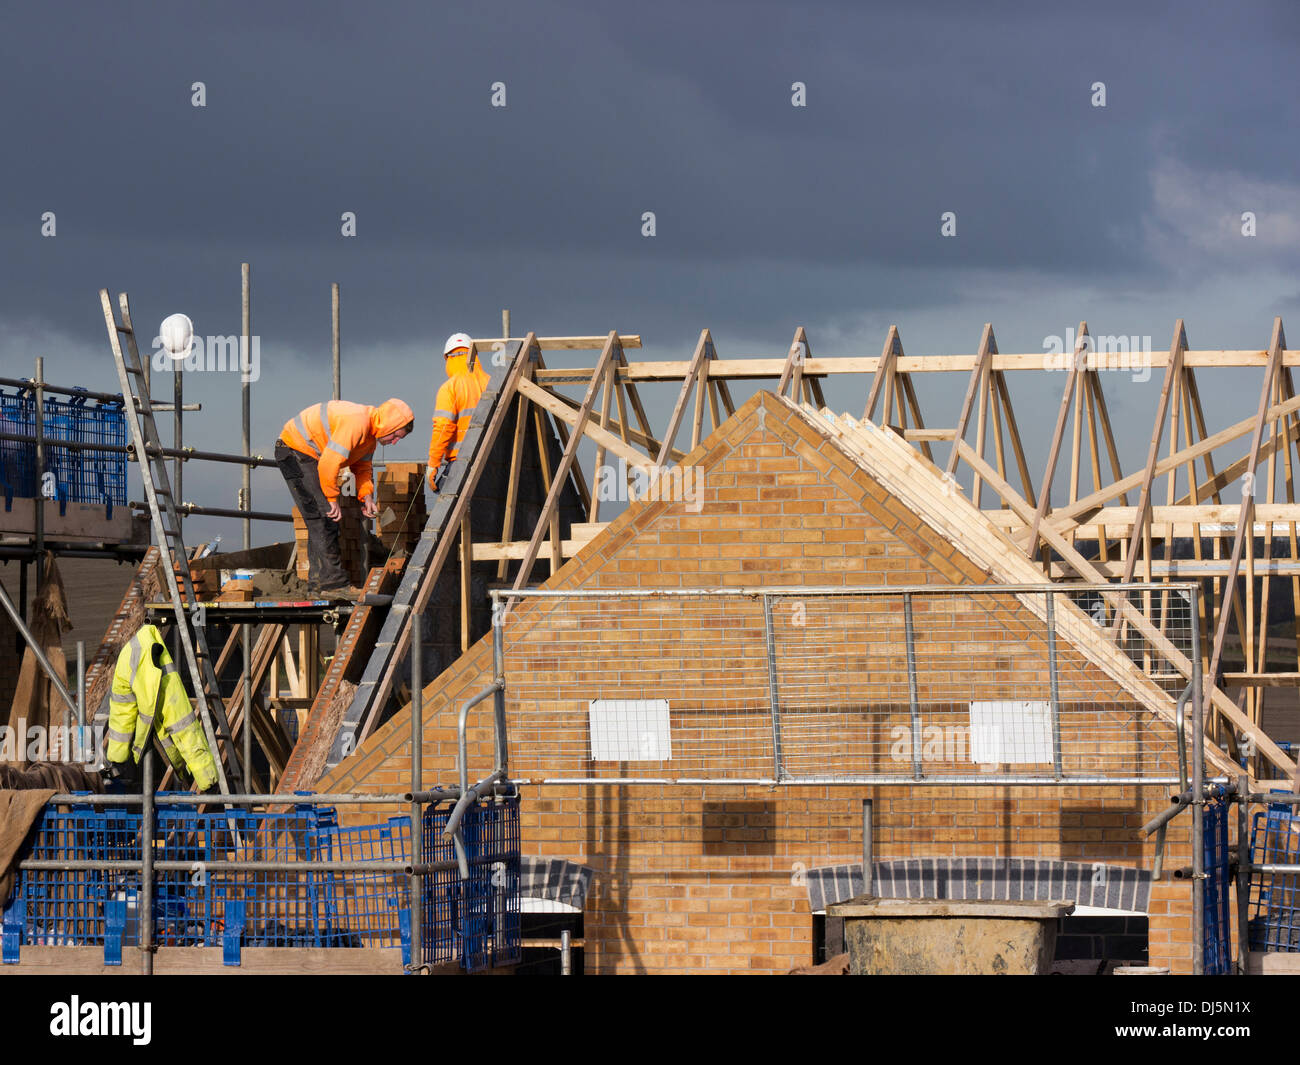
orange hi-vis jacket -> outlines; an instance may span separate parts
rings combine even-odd
[[[446,359],[447,381],[440,386],[436,398],[428,462],[428,473],[431,478],[445,458],[453,461],[458,457],[459,447],[469,426],[473,410],[490,380],[477,357],[472,372],[467,365],[467,355],[455,353]]]
[[[305,409],[283,426],[280,437],[286,445],[317,460],[320,484],[326,500],[333,501],[339,496],[338,479],[343,468],[351,468],[357,481],[357,498],[365,498],[374,492],[371,459],[379,437],[396,431],[413,420],[413,412],[406,403],[398,399],[390,399],[377,407],[345,401],[328,401]]]

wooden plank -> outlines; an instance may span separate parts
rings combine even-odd
[[[994,377],[1008,429],[1009,436],[1021,480],[1024,497],[1031,505],[1035,505],[1036,496],[1011,402],[1005,375],[1000,371],[995,371]],[[915,398],[912,389],[910,378],[904,375],[903,383],[915,408]]]
[[[1277,408],[1270,405],[1274,383],[1281,364],[1281,354],[1285,344],[1281,318],[1277,317],[1274,322],[1270,357],[1261,394],[1259,408],[1252,431],[1245,484],[1243,488],[1237,532],[1234,538],[1233,549],[1225,587],[1233,590],[1243,551],[1246,529],[1251,523],[1251,512],[1254,505],[1254,481],[1265,422],[1269,419],[1269,411]],[[1216,676],[1221,659],[1229,616],[1227,611],[1220,609],[1208,671],[1211,677]],[[1247,583],[1249,592],[1253,592],[1253,574],[1249,574]]]
[[[1213,579],[1222,580],[1228,574],[1229,559],[1220,557],[1200,560],[1190,559],[1174,559],[1167,563],[1160,559],[1151,561],[1152,578],[1169,578],[1175,580]],[[1300,563],[1282,559],[1275,559],[1266,563],[1260,561],[1256,563],[1256,576],[1266,573],[1276,577],[1291,577],[1300,576]],[[1122,561],[1105,563],[1094,562],[1094,566],[1105,579],[1118,580],[1122,575]],[[1052,579],[1069,579],[1075,572],[1074,567],[1054,562],[1047,571]],[[1210,641],[1207,637],[1205,645],[1210,647]]]
[[[985,323],[980,343],[979,351],[973,364],[954,433],[953,446],[944,473],[950,478],[955,474],[959,447],[964,437],[977,390],[981,387],[984,373],[996,349],[991,323]]]
[[[1187,537],[1192,526],[1202,524],[1220,524],[1235,531],[1240,512],[1239,506],[1234,504],[1176,504],[1170,505],[1156,505],[1149,508],[1152,521],[1162,536],[1168,534],[1170,525],[1178,528],[1174,535]],[[1288,522],[1300,520],[1300,503],[1256,504],[1253,516],[1256,535],[1286,536]],[[1088,525],[1100,522],[1127,530],[1131,529],[1138,512],[1137,506],[1105,506],[1092,511],[1088,519]],[[995,525],[1010,530],[1023,531],[1026,527],[1017,514],[985,508],[983,512]]]
[[[1038,554],[1039,528],[1049,508],[1052,484],[1071,403],[1078,381],[1080,356],[1084,348],[1087,335],[1087,321],[1081,321],[1073,359],[1068,372],[1048,453],[1046,466],[1041,484],[1040,495],[1033,520],[1030,524],[1027,546],[1029,558],[1033,558]]]
[[[1276,766],[1288,773],[1294,772],[1296,766],[1267,735],[1255,727],[1223,692],[1212,683],[1213,673],[1206,687],[1206,696],[1220,713],[1246,734],[1254,735],[1258,750]],[[1127,624],[1132,624],[1187,677],[1191,677],[1192,663],[1121,596],[1106,596]],[[1049,526],[1044,525],[1044,536],[1065,561],[1084,579],[1099,582],[1104,580],[1103,574]],[[962,441],[958,441],[966,462],[980,467],[991,486],[1028,520],[1030,511],[1027,505],[1009,485],[998,481],[997,474]],[[1208,748],[1206,754],[1213,757],[1214,751]]]
[[[879,368],[874,375],[865,406],[863,416],[863,420],[874,421],[876,406],[880,398],[884,382],[893,375],[897,360],[903,353],[900,335],[896,325],[890,324],[879,361]],[[888,416],[886,409],[886,421]]]
[[[796,332],[795,339],[788,350],[779,374],[778,381],[775,391],[777,395],[785,395],[789,384],[796,379],[796,373],[801,379],[802,371],[801,349],[797,345],[798,333]],[[793,398],[798,399],[798,388],[791,391]]]
[[[537,524],[513,586],[514,590],[526,587],[540,547],[545,525],[558,515],[558,501],[563,484],[576,457],[577,445],[585,429],[595,402],[602,376],[612,361],[619,346],[617,333],[611,333],[589,384],[579,413],[575,432],[564,452],[554,476]],[[553,566],[560,554],[558,531],[552,528],[552,550]],[[611,435],[610,439],[622,447],[621,441]],[[671,445],[671,434],[665,441],[665,448]],[[701,338],[701,345],[707,335],[707,329]]]
[[[1140,486],[1146,470],[1130,475],[1106,487],[1103,491],[1084,497],[1074,504],[1056,509],[1045,524],[1051,524],[1059,532],[1064,532],[1074,525],[1086,523],[1090,514],[1111,499]],[[1255,421],[1253,416],[1201,440],[1156,464],[1154,476],[1161,476],[1171,469],[1192,459],[1205,457],[1224,444],[1248,434]],[[1300,410],[1300,397],[1295,397],[1270,409],[1268,416],[1271,420]],[[1261,455],[1268,453],[1270,446],[1266,444],[1260,450]]]
[[[585,511],[590,503],[590,491],[586,483],[585,475],[581,463],[575,463],[570,472],[574,488],[579,498],[579,506]],[[562,451],[568,447],[570,429],[568,424],[562,420],[556,419],[554,423],[555,432]],[[545,420],[539,419],[539,426]]]
[[[620,437],[588,419],[583,425],[582,433],[604,448],[625,460],[631,467],[648,467],[654,464],[651,457],[629,444],[625,444]],[[575,411],[559,398],[530,381],[521,379],[518,383],[518,392],[539,407],[571,426],[577,426],[580,420],[580,411]]]
[[[42,514],[45,540],[146,546],[151,542],[147,518],[136,519],[128,507],[115,505],[110,516],[107,506],[42,500]],[[36,516],[34,499],[15,497],[6,503],[0,496],[0,534],[30,534],[34,532]]]
[[[942,491],[925,491],[919,486],[935,476],[934,470],[920,467],[920,460],[910,448],[900,446],[899,460],[914,464],[912,469],[903,471],[898,483],[888,487],[897,492],[902,485],[915,484],[921,500],[911,500],[942,533],[946,524],[961,532],[946,533],[965,545],[964,550],[982,541],[989,556],[1000,556],[1001,579],[1015,581],[1026,580],[1019,574],[1034,571],[1033,565],[1008,542],[988,537],[996,530],[971,522],[972,509],[968,499],[944,495]],[[1189,676],[1193,665],[1119,594],[1105,596],[1117,610],[1123,610],[1184,676]],[[964,441],[960,441],[963,459],[980,467],[979,471],[993,488],[1029,521],[1033,510],[984,460],[980,459]],[[1132,681],[1134,675],[1145,683],[1150,683],[1126,656],[1106,640],[1094,640],[1091,645],[1093,654],[1112,658]],[[1046,529],[1045,535],[1053,541],[1052,546],[1085,576],[1097,580],[1089,571],[1089,564],[1062,538]],[[891,449],[892,434],[860,430],[854,435],[864,445],[872,443],[882,453]],[[1208,696],[1222,713],[1241,715],[1224,694],[1211,685]],[[1218,751],[1207,745],[1205,756],[1219,771],[1230,771],[1234,766]],[[1270,760],[1278,759],[1289,768],[1290,762],[1265,735],[1259,741]],[[1173,719],[1172,704],[1167,708],[1153,705],[1152,709],[1170,723]],[[1163,701],[1171,702],[1167,692],[1155,688]],[[1097,631],[1089,620],[1086,631],[1092,635]],[[1058,624],[1064,621],[1071,608],[1067,608],[1065,615],[1058,616]],[[988,557],[980,564],[990,565]]]
[[[1300,953],[1264,952],[1251,951],[1248,956],[1247,971],[1248,975],[1300,975]]]
[[[1265,673],[1261,671],[1252,673],[1228,672],[1223,675],[1225,684],[1249,687],[1275,687],[1279,688],[1300,686],[1300,672]]]
[[[1088,430],[1089,448],[1089,461],[1094,492],[1102,487],[1102,474],[1099,450],[1097,418],[1096,408],[1092,398],[1092,391],[1089,377],[1085,375],[1081,391],[1085,416]],[[1106,527],[1102,522],[1095,527],[1099,548],[1099,561],[1108,562],[1108,548]]]
[[[611,418],[607,429],[612,433],[618,433],[623,442],[636,445],[644,450],[648,456],[657,453],[661,445],[655,435],[645,433],[627,426],[624,419]],[[581,404],[579,400],[573,399],[560,393],[543,389],[542,393],[558,404],[547,408],[571,425],[576,421],[576,416]],[[670,454],[671,461],[678,462],[685,457],[686,452],[673,447]],[[627,388],[629,401],[633,386],[623,383],[617,386],[620,390]],[[720,383],[710,381],[717,388]]]
[[[607,334],[596,336],[540,337],[536,338],[537,345],[540,350],[591,350],[599,352],[607,342]],[[474,342],[480,350],[493,350],[491,345],[508,343],[519,338],[476,338]],[[638,334],[618,334],[625,349],[638,349],[642,347],[642,337]]]
[[[705,328],[702,332],[672,412],[655,464],[661,467],[665,465],[680,425],[690,393],[692,385],[699,373],[700,367],[707,355],[708,345],[712,343],[709,331]]]
[[[695,409],[692,427],[690,451],[694,451],[699,445],[702,438],[703,417],[706,404],[706,395],[708,388],[708,376],[709,360],[707,356],[702,363],[697,377]]]
[[[476,542],[472,545],[473,561],[495,561],[502,560],[511,561],[523,559],[527,555],[528,541],[520,541],[505,543]],[[561,541],[560,546],[562,558],[572,558],[584,550],[594,537],[575,537]]]
[[[588,516],[589,523],[599,521],[600,494],[599,488],[602,475],[602,468],[605,464],[606,448],[598,443],[593,468],[593,488]],[[599,428],[605,432],[609,432],[610,411],[615,382],[613,372],[614,367],[612,363],[607,369],[604,381],[604,392],[602,401]]]
[[[466,506],[460,522],[460,640],[462,653],[468,650],[471,642],[472,578],[473,544],[472,532],[470,520],[471,508]]]
[[[710,376],[725,380],[779,380],[788,360],[788,356],[743,355],[717,361]],[[897,373],[971,373],[980,359],[978,354],[937,354],[900,357],[895,368]],[[1090,351],[1083,369],[1093,371],[1113,371],[1133,368],[1161,370],[1167,366],[1168,357],[1166,352],[1116,352]],[[1183,366],[1197,368],[1265,367],[1268,351],[1214,351],[1190,349],[1184,352]],[[630,362],[619,370],[619,378],[639,382],[680,382],[690,373],[690,362],[681,360]],[[821,357],[804,362],[804,377],[877,373],[880,363],[880,356]],[[995,354],[988,364],[991,371],[1050,372],[1047,360],[1053,357],[1042,352]],[[545,385],[582,383],[590,378],[590,366],[549,370],[539,374],[537,381]],[[1286,350],[1282,365],[1293,368],[1300,366],[1300,350]]]
[[[1148,510],[1151,504],[1151,494],[1159,457],[1159,447],[1169,409],[1172,387],[1180,372],[1182,355],[1187,346],[1183,320],[1179,318],[1176,323],[1158,405],[1147,462],[1141,479],[1137,518],[1132,529],[1122,580],[1126,582],[1131,580],[1143,531],[1147,523]],[[1118,613],[1115,620],[1118,626],[1119,620]],[[1176,464],[1168,468],[1176,469]]]
[[[501,401],[513,403],[515,407],[515,421],[501,537],[504,542],[510,540],[513,536],[522,467],[522,454],[529,412],[528,404],[523,397],[512,394]],[[529,379],[534,370],[536,360],[539,350],[536,346],[536,335],[530,332],[524,343],[521,359],[523,363],[519,381]],[[497,579],[504,580],[509,572],[507,559],[502,559],[498,568]]]

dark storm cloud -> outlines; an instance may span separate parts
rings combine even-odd
[[[1151,334],[1162,348],[1175,315],[1187,315],[1194,345],[1263,345],[1270,315],[1293,307],[1299,236],[1295,5],[943,3],[901,5],[746,3],[386,5],[126,4],[99,7],[50,4],[8,11],[0,44],[0,100],[6,136],[0,202],[0,359],[7,374],[29,373],[32,351],[47,353],[51,377],[111,387],[96,289],[130,290],[143,322],[183,308],[204,334],[237,330],[239,261],[254,263],[254,320],[266,362],[254,407],[258,439],[271,439],[284,417],[328,382],[328,282],[344,286],[345,381],[369,400],[405,388],[423,419],[431,403],[442,336],[456,329],[495,335],[501,306],[512,307],[516,328],[548,333],[643,332],[651,355],[683,356],[706,325],[724,353],[783,350],[797,324],[807,325],[818,353],[877,352],[888,322],[898,320],[910,351],[973,350],[983,320],[995,318],[1004,350],[1031,350],[1081,317],[1101,318],[1102,331]],[[237,401],[228,381],[194,381],[191,390],[217,410]],[[194,435],[229,444],[230,421],[194,418]],[[1242,240],[1235,230],[1242,210],[1259,211],[1259,239]],[[958,237],[939,237],[941,212],[957,212]],[[41,212],[57,212],[58,237],[40,237]],[[339,235],[342,212],[357,212],[357,238]],[[1092,82],[1106,82],[1107,108],[1089,106]],[[494,81],[506,82],[508,107],[489,106]],[[806,82],[808,107],[791,107],[792,82]],[[640,236],[642,211],[656,212],[658,235]],[[206,83],[207,107],[191,107],[192,82]]]

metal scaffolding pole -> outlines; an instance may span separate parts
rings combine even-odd
[[[174,427],[173,440],[174,448],[183,455],[183,360],[173,360],[173,423]],[[183,475],[183,458],[178,455],[174,461],[174,499],[178,504],[184,499],[182,483]],[[178,521],[183,522],[184,512],[178,508]]]
[[[45,461],[44,426],[44,387],[43,356],[35,359],[35,412],[34,421],[35,443],[35,497],[33,501],[34,518],[36,582],[38,592],[44,577],[44,483]]]
[[[410,807],[412,862],[418,870],[424,862],[422,805],[417,797],[422,789],[422,752],[423,734],[422,725],[423,705],[422,694],[423,682],[422,659],[423,650],[422,615],[417,611],[412,617],[411,683],[412,687],[410,751],[411,790],[413,797]],[[423,945],[423,904],[424,876],[419,872],[413,872],[410,885],[411,955],[408,971],[423,971],[424,960]]]
[[[1201,655],[1199,626],[1194,624],[1190,626],[1193,697],[1192,718],[1192,779],[1193,951],[1192,966],[1194,975],[1204,975],[1204,890],[1205,886],[1204,823],[1205,798],[1204,777],[1204,721],[1202,701]],[[1195,617],[1197,588],[1191,592],[1192,617]]]
[[[341,400],[341,341],[340,318],[340,288],[338,283],[332,283],[331,288],[332,334],[332,399]]]
[[[242,310],[241,341],[241,406],[243,454],[246,460],[250,456],[251,417],[251,291],[250,264],[244,262],[241,266]],[[251,510],[251,470],[247,464],[243,470],[240,509]],[[243,550],[251,549],[251,518],[246,516],[243,520]]]

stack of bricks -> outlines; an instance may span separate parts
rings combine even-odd
[[[339,523],[340,547],[340,559],[352,585],[361,585],[365,575],[362,571],[362,543],[364,522],[359,501],[356,497],[340,496],[338,500],[342,511],[342,517]],[[299,579],[305,581],[309,580],[309,558],[307,529],[297,508],[293,508],[292,512],[297,549],[296,560],[296,573]]]
[[[232,578],[225,583],[218,597],[218,602],[253,602],[255,598],[254,584],[252,578],[242,578],[238,579]]]
[[[389,554],[409,555],[423,530],[427,517],[424,489],[426,464],[415,462],[395,462],[387,464],[377,477],[376,499],[379,510],[380,538]],[[386,513],[391,510],[392,518],[385,524]]]
[[[205,600],[213,598],[221,591],[219,571],[212,569],[202,569],[190,568],[190,576],[196,597],[200,600]],[[179,567],[177,566],[177,572],[179,577]]]

